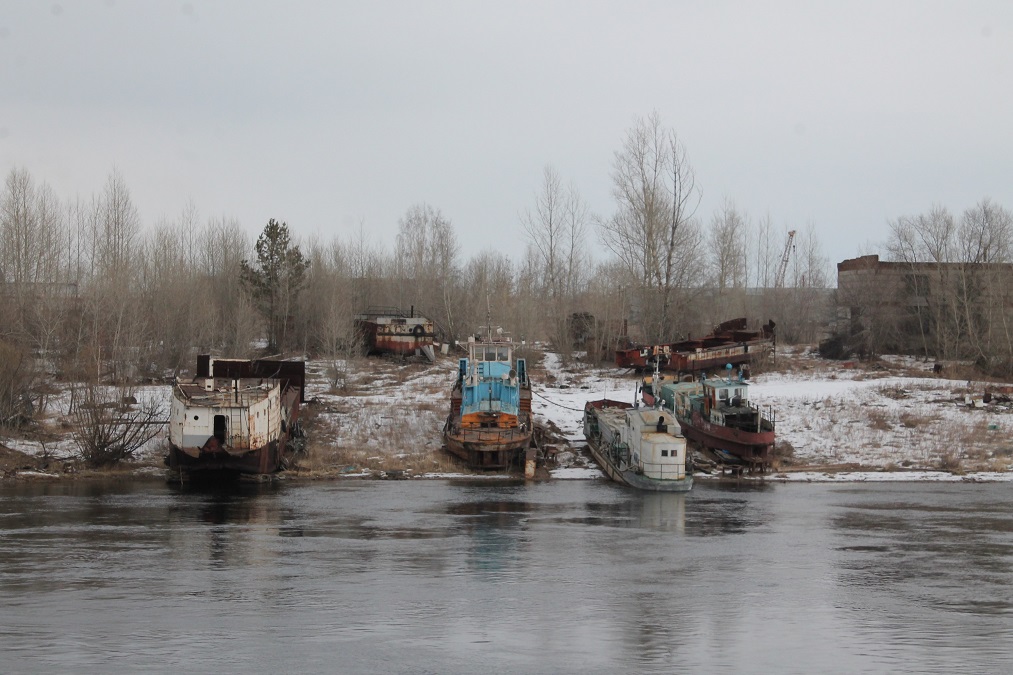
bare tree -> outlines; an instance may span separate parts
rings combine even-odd
[[[563,188],[559,174],[551,167],[544,168],[541,188],[536,194],[534,210],[526,210],[521,217],[522,225],[532,245],[528,250],[537,260],[539,285],[546,302],[542,304],[543,314],[551,339],[565,361],[570,358],[571,346],[569,319],[575,308],[575,298],[584,277],[585,262],[587,258],[585,242],[590,211],[574,185]]]
[[[427,313],[440,312],[435,316],[429,317],[441,324],[451,336],[457,334],[456,308],[458,303],[456,284],[460,270],[458,260],[460,247],[450,220],[437,208],[424,203],[411,206],[400,220],[395,249],[399,288],[398,295],[401,305],[410,304],[421,308]]]
[[[749,226],[744,215],[739,212],[731,200],[726,199],[721,207],[712,217],[707,243],[709,256],[710,272],[715,295],[710,304],[712,310],[711,323],[718,323],[729,318],[743,315],[745,308],[748,267],[746,239]]]
[[[615,153],[612,172],[613,193],[619,209],[610,219],[599,221],[600,235],[606,246],[615,254],[629,274],[637,281],[640,293],[640,321],[649,340],[659,340],[675,331],[676,318],[689,295],[678,296],[676,292],[699,284],[701,280],[700,233],[691,220],[701,198],[686,151],[673,131],[664,128],[655,112],[647,119],[641,119],[628,131],[622,148]]]

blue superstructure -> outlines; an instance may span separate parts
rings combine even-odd
[[[517,359],[515,370],[511,364],[512,350],[510,344],[496,344],[470,343],[470,358],[460,358],[459,363],[459,375],[462,385],[461,417],[480,412],[494,412],[516,416],[520,413],[520,389],[526,382],[526,363],[524,359]]]
[[[492,338],[487,341],[472,339],[468,344],[469,356],[459,360],[458,373],[451,395],[451,409],[444,431],[445,444],[449,451],[465,460],[473,468],[502,469],[522,462],[533,432],[531,420],[531,391],[524,358],[513,361],[513,346],[508,338]]]

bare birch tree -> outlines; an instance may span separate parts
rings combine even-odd
[[[662,340],[675,332],[680,311],[688,300],[686,289],[700,284],[702,268],[700,251],[701,237],[692,220],[700,200],[700,193],[685,149],[673,131],[664,128],[656,112],[646,119],[639,119],[627,133],[622,148],[615,153],[612,172],[613,193],[618,209],[611,218],[599,222],[599,230],[603,243],[614,253],[638,286],[640,323],[648,340]]]
[[[548,165],[544,170],[541,186],[536,194],[534,210],[528,209],[521,215],[521,224],[533,246],[528,249],[537,261],[539,285],[547,302],[542,305],[544,321],[554,345],[565,361],[569,359],[572,348],[569,326],[579,288],[583,278],[587,253],[585,243],[590,211],[574,185],[564,188],[558,173]]]

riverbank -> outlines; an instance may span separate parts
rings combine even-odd
[[[866,364],[831,362],[803,350],[781,351],[768,371],[755,373],[751,394],[753,402],[772,409],[778,424],[777,460],[773,472],[743,480],[856,482],[879,481],[1013,481],[1013,385],[980,381],[954,364],[939,374],[928,364],[905,358],[884,358]],[[441,358],[435,363],[381,359],[309,362],[303,421],[307,434],[306,453],[295,456],[283,479],[300,480],[425,477],[429,478],[476,477],[442,450],[441,434],[456,366],[454,358]],[[548,473],[554,479],[598,479],[603,477],[586,452],[581,423],[584,402],[605,397],[632,401],[639,378],[635,373],[575,360],[564,365],[556,353],[533,350],[529,356],[533,385],[533,412],[557,460]],[[164,434],[137,453],[136,459],[110,470],[86,470],[78,459],[67,422],[68,396],[52,395],[36,429],[31,434],[0,437],[0,474],[9,479],[51,479],[125,475],[163,477]],[[147,386],[143,393],[169,399],[170,387]]]

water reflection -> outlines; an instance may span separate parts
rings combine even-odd
[[[457,521],[459,531],[469,539],[468,567],[479,572],[480,578],[487,581],[501,578],[500,573],[516,567],[520,547],[527,542],[524,533],[526,521],[536,509],[535,505],[518,500],[494,499],[481,499],[486,493],[479,487],[473,494],[480,498],[449,504],[446,513]],[[497,488],[494,494],[501,495],[503,488]]]
[[[688,494],[639,493],[601,482],[580,481],[531,484],[400,481],[302,485],[243,485],[225,490],[177,489],[158,484],[0,486],[0,656],[9,671],[188,669],[198,662],[212,669],[339,671],[673,672],[971,671],[1009,672],[1013,575],[1013,519],[1006,491],[986,487],[915,490],[895,487],[784,486],[755,489],[701,483]],[[129,635],[129,650],[110,643],[109,635]]]

